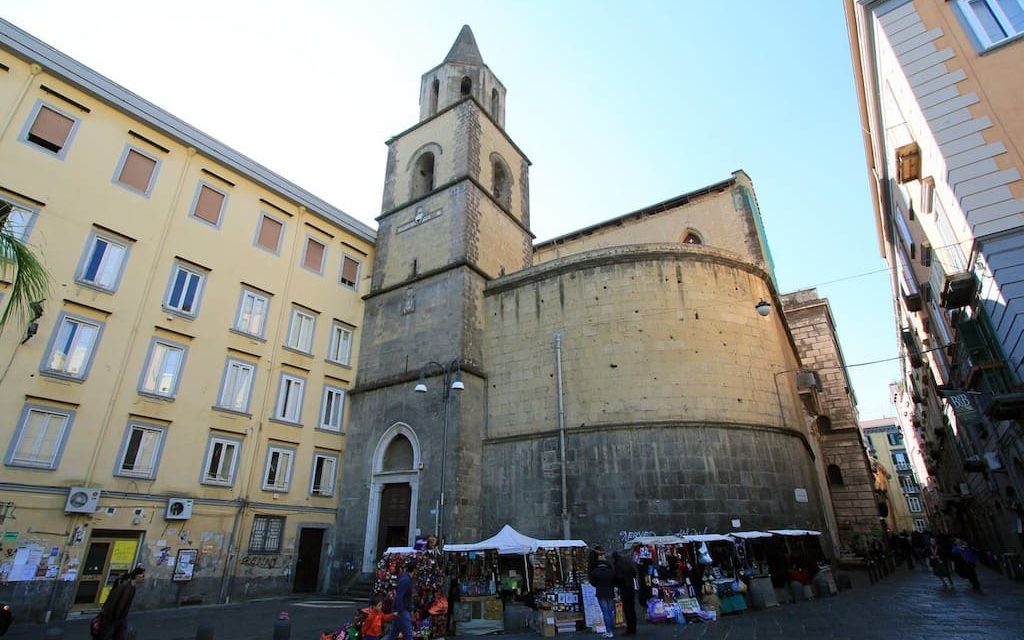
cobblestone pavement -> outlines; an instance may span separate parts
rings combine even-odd
[[[854,575],[854,588],[833,597],[759,611],[729,615],[712,624],[641,624],[636,637],[646,640],[690,639],[713,640],[759,640],[765,638],[784,638],[788,640],[974,640],[1007,640],[1024,638],[1024,583],[1010,581],[996,573],[979,567],[983,591],[974,593],[967,582],[958,579],[955,589],[942,588],[938,579],[925,572],[902,569],[871,586],[862,575]],[[357,605],[352,602],[311,598],[273,600],[227,605],[214,605],[132,613],[138,640],[195,640],[198,624],[213,625],[216,640],[271,640],[277,612],[288,611],[292,622],[291,640],[318,640],[320,631],[350,620]],[[42,640],[46,629],[42,625],[15,624],[4,640]],[[61,622],[66,640],[88,639],[87,619]],[[540,634],[529,632],[502,635],[504,640],[535,640]],[[598,635],[582,631],[571,637],[587,640]]]

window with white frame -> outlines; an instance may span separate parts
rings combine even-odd
[[[6,465],[51,470],[57,467],[75,412],[55,409],[36,405],[27,406],[23,410],[5,459]]]
[[[327,359],[338,364],[349,365],[351,356],[353,333],[353,328],[335,321],[332,326]]]
[[[221,408],[244,413],[248,412],[255,369],[253,364],[232,358],[228,358],[226,365],[217,406]]]
[[[94,231],[90,236],[76,279],[81,283],[112,292],[116,290],[119,283],[129,248],[128,243]]]
[[[188,267],[181,263],[176,263],[173,268],[164,304],[165,308],[190,316],[195,316],[197,312],[205,278],[205,273],[194,267]]]
[[[315,316],[312,312],[295,307],[292,311],[288,334],[286,342],[286,346],[292,349],[306,353],[310,353],[312,349],[314,331],[315,329]]]
[[[988,48],[1024,32],[1024,2],[1020,0],[956,0],[958,6],[964,19],[977,39],[982,49]]]
[[[281,447],[269,446],[264,473],[262,488],[268,491],[286,492],[289,490],[294,450]]]
[[[915,531],[919,532],[923,532],[927,530],[928,526],[927,520],[920,518],[916,518],[913,522],[913,526]]]
[[[161,339],[154,338],[152,342],[140,385],[140,392],[170,398],[176,396],[187,348],[182,345]]]
[[[255,336],[262,337],[264,333],[265,325],[269,307],[269,297],[249,289],[243,289],[240,300],[238,313],[235,324],[235,329],[244,333]]]
[[[318,274],[322,274],[326,251],[326,245],[311,237],[307,236],[302,263],[304,268]]]
[[[305,380],[301,378],[287,374],[281,374],[277,402],[275,410],[275,418],[279,420],[296,423],[300,422],[303,401]]]
[[[910,512],[915,513],[919,513],[923,511],[922,506],[919,498],[911,496],[907,496],[907,501]]]
[[[115,475],[148,479],[155,478],[165,431],[162,427],[138,423],[129,423],[124,440]]]
[[[319,428],[330,431],[341,432],[344,411],[345,395],[345,390],[335,386],[325,385],[324,390],[319,423]]]
[[[910,468],[910,462],[905,451],[903,450],[896,450],[891,452],[891,458],[894,465],[897,470],[905,470]]]
[[[285,521],[284,516],[275,516],[255,515],[249,543],[249,553],[280,553]]]
[[[326,454],[318,453],[314,455],[310,491],[311,495],[326,497],[332,496],[336,473],[338,456]]]
[[[360,270],[360,262],[349,256],[343,256],[341,272],[339,282],[345,286],[353,289],[357,289]]]
[[[114,182],[148,197],[152,189],[159,165],[159,160],[135,147],[127,146],[115,171]]]
[[[6,200],[0,199],[0,217],[6,216],[3,222],[3,229],[4,231],[23,243],[27,241],[37,214],[33,211],[15,204]]]
[[[233,485],[241,441],[212,435],[209,439],[203,470],[201,482],[205,484],[211,484],[227,486]]]
[[[35,106],[22,135],[23,140],[60,158],[65,157],[71,140],[79,124],[79,119],[56,107],[45,103],[40,100]]]
[[[44,373],[50,373],[77,379],[85,379],[89,369],[101,329],[101,323],[62,313],[60,317],[46,357],[42,369]]]

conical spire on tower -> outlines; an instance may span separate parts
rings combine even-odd
[[[475,65],[484,65],[484,63],[472,31],[469,25],[464,25],[461,30],[455,42],[444,60],[445,63],[457,63]]]

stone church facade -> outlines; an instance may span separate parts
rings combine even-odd
[[[507,523],[532,536],[581,538],[592,544],[616,545],[631,532],[730,531],[737,519],[741,529],[808,528],[829,532],[823,539],[831,552],[835,528],[820,443],[812,430],[799,351],[783,313],[751,180],[742,170],[715,184],[537,245],[530,230],[529,160],[504,129],[505,88],[483,61],[470,29],[465,26],[445,60],[422,76],[420,122],[390,140],[371,291],[366,295],[358,378],[352,390],[334,559],[354,571],[368,571],[386,547],[403,545],[440,530],[448,542],[470,542],[492,534]],[[420,381],[427,393],[413,392]]]

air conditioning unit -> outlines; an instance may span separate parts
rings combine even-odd
[[[797,385],[799,389],[814,389],[820,392],[822,389],[822,385],[817,371],[805,371],[797,373]]]
[[[97,509],[101,493],[101,489],[82,487],[72,487],[69,492],[64,509],[66,513],[78,513],[93,514]]]
[[[170,520],[186,520],[191,518],[194,499],[178,498],[169,498],[165,515],[165,519]]]

